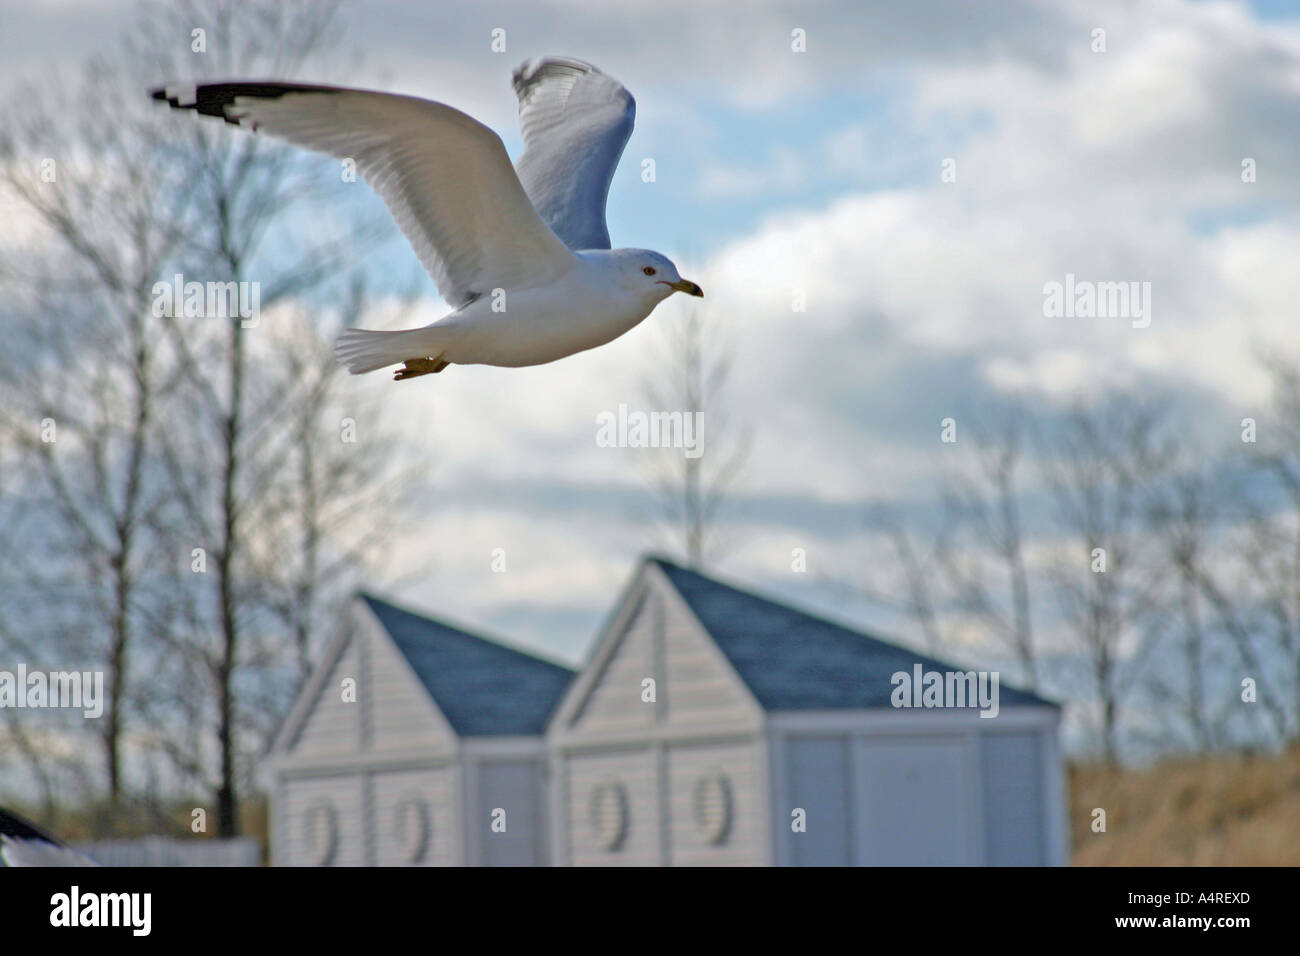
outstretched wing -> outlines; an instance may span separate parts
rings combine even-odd
[[[357,171],[380,195],[446,301],[457,309],[494,288],[513,289],[548,283],[572,266],[572,254],[539,216],[522,187],[499,136],[469,116],[444,104],[412,97],[335,87],[255,82],[233,82],[154,90],[152,96],[180,109],[189,109],[288,140],[297,145],[355,162]]]
[[[550,227],[572,249],[609,249],[611,244],[604,215],[610,182],[635,123],[635,100],[620,83],[581,60],[554,57],[530,60],[515,71],[513,81],[518,100],[525,150],[517,165],[519,178],[530,200]]]

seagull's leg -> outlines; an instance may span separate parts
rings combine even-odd
[[[440,372],[450,364],[439,356],[435,358],[421,358],[406,360],[403,367],[395,372],[394,380],[403,380],[427,374],[435,374]]]

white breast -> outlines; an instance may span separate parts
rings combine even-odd
[[[455,344],[447,353],[447,359],[459,364],[484,364],[513,367],[542,364],[610,342],[644,320],[660,299],[629,293],[614,282],[602,264],[580,260],[580,265],[556,282],[545,287],[488,294],[446,320],[461,328]]]

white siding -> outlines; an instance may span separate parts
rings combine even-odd
[[[333,757],[343,753],[359,752],[362,740],[361,712],[356,703],[344,702],[342,681],[347,677],[357,681],[358,701],[362,692],[359,642],[353,637],[348,642],[321,687],[320,693],[314,702],[295,741],[291,743],[290,752],[295,758]]]
[[[674,591],[651,576],[631,621],[615,639],[612,652],[606,659],[570,727],[579,734],[638,731],[660,724],[692,730],[708,727],[717,729],[758,728],[762,718],[747,690],[719,650],[694,619]],[[642,682],[648,677],[656,681],[656,700],[652,703],[642,701]]]
[[[585,674],[558,711],[549,736],[554,772],[552,792],[559,818],[555,829],[558,861],[579,865],[761,865],[771,859],[767,825],[766,761],[762,713],[725,658],[657,569],[649,565],[637,585],[630,588],[621,612],[599,642]],[[626,806],[626,831],[616,848],[604,847],[592,817],[593,797],[602,786],[621,786]],[[709,785],[703,824],[697,820],[695,793],[701,778],[721,775],[726,783]],[[709,833],[707,822],[721,812],[723,786],[729,796],[729,818],[725,836]],[[644,679],[656,681],[656,701],[642,701]]]
[[[455,737],[445,720],[433,705],[429,694],[399,651],[384,634],[373,634],[367,642],[370,726],[368,736],[369,748],[377,752],[420,750],[443,754],[455,747]]]
[[[309,843],[309,828],[323,826],[320,807],[330,807],[339,839],[333,861],[339,865],[453,865],[463,861],[463,823],[459,818],[459,772],[454,762],[458,740],[398,650],[364,607],[356,607],[349,618],[349,632],[329,673],[315,686],[318,690],[286,752],[279,755],[280,773],[272,822],[275,864],[312,865],[317,858]],[[342,682],[346,677],[356,680],[355,701],[343,701]],[[421,829],[427,832],[427,844],[416,860],[410,858]]]
[[[334,848],[328,859],[329,866],[359,866],[365,864],[362,780],[361,775],[349,775],[287,780],[283,785],[286,804],[287,833],[276,843],[276,864],[293,866],[318,865],[321,861],[319,854],[321,845],[313,839],[314,834],[329,837],[331,830]]]
[[[453,731],[401,653],[366,610],[356,609],[350,618],[350,631],[333,667],[322,682],[295,739],[288,741],[287,760],[293,767],[336,766],[342,756],[365,753],[376,756],[416,753],[443,756],[453,752],[457,742]],[[343,700],[343,681],[348,678],[355,680],[355,695],[348,701]]]
[[[433,769],[383,771],[373,773],[376,854],[375,861],[380,866],[394,865],[445,866],[460,864],[462,857],[462,829],[456,797],[459,782],[457,770],[454,765]],[[423,853],[412,859],[418,849],[419,826],[425,824]]]
[[[642,681],[655,676],[655,652],[652,616],[649,612],[650,600],[642,601],[639,609],[621,635],[582,706],[574,726],[582,731],[597,732],[640,730],[650,727],[654,721],[654,705],[642,701]]]
[[[567,806],[570,862],[574,865],[625,865],[642,866],[657,865],[660,856],[658,798],[654,752],[648,747],[620,751],[574,754],[562,759],[561,770],[566,776],[564,790],[568,795]],[[621,786],[626,797],[626,832],[618,848],[611,851],[600,846],[591,820],[591,801],[596,788],[605,783],[615,783]]]
[[[718,726],[741,723],[757,727],[755,707],[749,694],[721,652],[684,607],[675,594],[667,593],[656,597],[660,603],[655,613],[663,613],[664,625],[666,676],[666,692],[662,697],[668,721],[675,726],[694,727],[705,725]]]
[[[760,803],[763,785],[759,746],[756,740],[746,743],[672,745],[667,748],[671,842],[670,862],[674,865],[715,865],[748,866],[765,864],[767,857],[766,848],[767,830]],[[729,823],[724,837],[717,843],[710,842],[697,819],[696,789],[702,779],[714,779],[719,775],[725,779],[730,798]]]

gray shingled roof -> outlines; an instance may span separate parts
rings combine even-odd
[[[947,664],[716,580],[657,557],[652,557],[674,586],[765,710],[891,708],[892,675],[899,671],[913,672],[913,666],[919,662],[925,670],[954,671],[966,669]],[[1029,693],[1015,689],[999,681],[999,706],[1058,706]]]
[[[398,607],[364,593],[361,595],[459,736],[516,735],[540,735],[573,675],[570,669]]]

